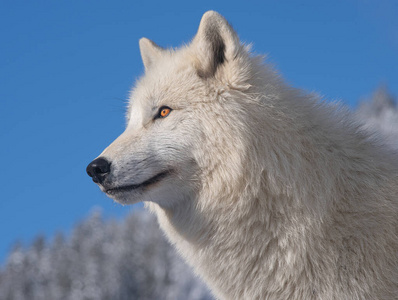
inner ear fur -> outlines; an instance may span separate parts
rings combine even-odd
[[[200,23],[198,31],[192,43],[196,50],[197,58],[194,63],[200,77],[209,77],[214,75],[218,67],[223,64],[234,59],[240,48],[240,44],[238,36],[226,19],[216,12],[212,11],[208,11],[203,16]]]

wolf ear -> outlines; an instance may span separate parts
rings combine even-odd
[[[198,56],[194,63],[200,77],[209,77],[214,75],[218,67],[223,64],[234,59],[241,47],[238,36],[236,33],[226,20],[219,13],[212,11],[208,11],[203,16],[200,23],[198,31],[192,43],[196,48]]]
[[[163,48],[162,48],[152,41],[146,38],[142,38],[139,40],[139,44],[142,60],[146,71],[161,55],[164,50]]]

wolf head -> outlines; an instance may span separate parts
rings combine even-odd
[[[244,95],[251,89],[256,77],[255,59],[249,56],[248,49],[240,43],[236,33],[224,18],[215,12],[209,11],[203,15],[197,34],[190,44],[175,51],[161,48],[147,38],[142,38],[139,43],[145,74],[137,83],[131,94],[127,115],[127,125],[125,131],[96,159],[87,166],[87,172],[106,194],[120,203],[129,204],[141,201],[153,201],[164,207],[170,207],[181,201],[185,201],[195,195],[197,190],[209,185],[213,186],[212,191],[225,189],[225,182],[235,182],[236,176],[243,174],[244,156],[248,153],[245,145],[251,144],[244,140],[255,134],[249,130],[248,120],[257,122],[250,111],[258,110],[258,102],[254,100],[248,101]]]

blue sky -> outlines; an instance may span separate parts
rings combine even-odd
[[[85,166],[123,131],[125,101],[132,86],[143,70],[138,47],[138,39],[144,36],[154,40],[158,45],[176,47],[190,40],[195,33],[202,14],[209,9],[216,10],[225,16],[239,33],[242,41],[253,42],[255,53],[266,53],[288,81],[295,86],[319,93],[332,100],[339,99],[353,108],[361,97],[369,95],[379,84],[386,83],[393,94],[398,95],[398,2],[394,0],[367,1],[363,0],[327,1],[198,1],[191,3],[187,1],[70,1],[0,1],[0,152],[2,171],[0,175],[1,192],[0,203],[0,265],[15,239],[28,244],[37,233],[50,237],[57,231],[68,232],[77,221],[87,216],[94,206],[102,207],[106,217],[121,217],[133,209],[115,204],[101,193],[85,173]]]

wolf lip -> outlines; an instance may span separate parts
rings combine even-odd
[[[139,184],[135,184],[122,186],[113,188],[106,189],[105,192],[106,194],[113,195],[120,192],[125,192],[134,190],[142,187],[146,187],[157,182],[158,182],[167,176],[172,172],[170,171],[164,171]]]

